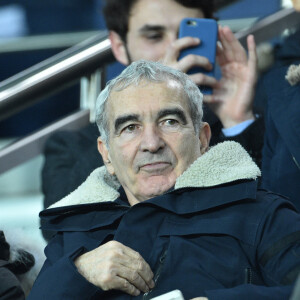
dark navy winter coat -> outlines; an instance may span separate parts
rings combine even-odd
[[[38,278],[28,299],[149,299],[175,289],[181,290],[186,300],[203,295],[211,299],[288,299],[292,285],[300,269],[300,216],[289,202],[274,194],[263,191],[257,192],[257,183],[254,179],[260,172],[246,152],[235,142],[227,142],[214,147],[195,162],[176,182],[175,188],[167,193],[132,206],[129,205],[122,189],[117,192],[115,182],[108,187],[100,182],[106,175],[104,169],[95,170],[80,188],[53,207],[41,213],[46,229],[58,232],[46,249],[47,260]],[[133,297],[119,291],[103,291],[90,283],[81,276],[74,265],[74,259],[83,253],[91,250],[112,239],[118,241],[140,253],[149,264],[155,276],[156,285],[148,294]]]

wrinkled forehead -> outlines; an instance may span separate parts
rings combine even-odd
[[[166,78],[159,80],[151,80],[143,78],[140,80],[128,83],[124,82],[120,82],[115,85],[112,89],[110,94],[107,100],[106,106],[106,110],[109,116],[112,117],[111,113],[117,109],[120,113],[123,111],[120,111],[121,107],[125,110],[134,103],[142,109],[144,108],[143,105],[145,99],[150,98],[153,103],[158,102],[164,99],[169,102],[174,104],[179,103],[185,107],[189,107],[188,98],[181,83],[177,80],[172,78]]]
[[[124,90],[128,88],[134,89],[138,89],[140,87],[153,86],[157,84],[160,84],[165,85],[166,88],[175,89],[176,89],[184,91],[184,88],[182,84],[178,78],[177,78],[172,74],[162,73],[153,75],[149,75],[147,76],[142,73],[141,74],[134,76],[131,77],[133,78],[126,77],[115,83],[111,90],[110,96],[115,92],[119,92]]]

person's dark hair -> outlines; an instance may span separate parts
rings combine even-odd
[[[105,18],[106,23],[108,30],[112,30],[119,34],[123,41],[126,41],[126,37],[128,29],[129,16],[132,9],[135,4],[138,0],[104,0],[103,14]],[[213,14],[215,9],[214,0],[173,0],[183,6],[190,8],[201,9],[204,14],[205,18],[213,18]]]

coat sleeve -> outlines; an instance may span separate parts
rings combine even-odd
[[[271,205],[268,209],[261,222],[257,234],[257,238],[255,255],[259,271],[266,285],[262,286],[251,284],[240,285],[235,288],[206,291],[206,295],[210,300],[249,299],[268,299],[272,300],[281,299],[288,299],[292,292],[293,286],[300,271],[300,214],[296,212],[292,205],[278,196],[278,198],[273,200]]]
[[[92,299],[94,294],[101,295],[102,290],[89,282],[78,272],[74,263],[74,259],[88,250],[83,247],[78,247],[70,252],[65,252],[63,245],[63,237],[61,234],[57,234],[50,242],[46,248],[45,253],[47,258],[42,269],[39,274],[27,299],[28,300],[68,299],[77,300]]]

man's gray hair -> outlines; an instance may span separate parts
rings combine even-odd
[[[96,121],[101,137],[104,142],[108,147],[109,133],[109,122],[106,104],[112,91],[120,91],[125,89],[130,86],[134,85],[138,86],[142,80],[157,83],[166,82],[169,80],[173,80],[179,83],[183,88],[183,90],[187,97],[191,116],[195,131],[198,135],[202,122],[203,110],[202,108],[203,96],[199,89],[187,75],[180,71],[171,68],[157,62],[153,62],[142,60],[134,62],[130,65],[118,76],[108,82],[104,90],[99,95],[96,104]]]

